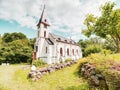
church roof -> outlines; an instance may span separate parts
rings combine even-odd
[[[74,40],[70,39],[57,35],[50,33],[50,34],[54,40],[58,42],[70,44],[74,45],[78,45]]]
[[[50,45],[54,45],[54,43],[49,39],[51,38],[46,38],[47,43]]]

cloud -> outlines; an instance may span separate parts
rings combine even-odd
[[[100,5],[105,3],[106,2],[110,0],[0,0],[0,19],[4,19],[10,21],[15,21],[21,25],[22,26],[24,26],[32,28],[36,30],[36,25],[39,19],[43,6],[44,2],[46,5],[46,13],[48,17],[48,19],[51,25],[51,30],[53,33],[60,32],[64,33],[63,36],[71,35],[72,38],[77,41],[78,40],[81,38],[83,38],[83,35],[81,35],[81,30],[82,30],[84,26],[83,24],[85,17],[88,13],[92,13],[98,16],[100,15],[99,8]],[[116,0],[112,0],[110,1],[114,1]]]

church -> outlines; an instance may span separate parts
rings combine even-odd
[[[36,60],[40,59],[47,63],[47,64],[58,63],[63,62],[67,59],[78,60],[80,58],[82,58],[82,52],[80,46],[74,41],[72,39],[66,38],[62,36],[56,35],[52,33],[50,33],[50,24],[48,22],[47,18],[44,17],[44,12],[45,6],[44,8],[41,15],[40,19],[37,25],[37,34],[36,41],[34,45],[34,52],[33,59]]]

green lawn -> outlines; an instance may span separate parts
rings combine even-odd
[[[78,64],[74,65],[70,67],[65,68],[62,70],[57,71],[53,73],[43,76],[40,80],[36,82],[32,82],[32,81],[27,79],[27,75],[29,71],[29,69],[27,70],[23,70],[23,67],[26,65],[16,65],[4,66],[0,66],[0,90],[88,90],[88,86],[86,82],[81,78],[79,78],[75,71],[76,71],[77,65]]]

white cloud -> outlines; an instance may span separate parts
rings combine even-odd
[[[99,7],[100,5],[105,3],[106,2],[111,0],[0,0],[0,18],[3,19],[10,21],[12,21],[13,20],[18,22],[21,26],[25,26],[30,27],[36,29],[36,24],[40,16],[43,4],[45,3],[46,5],[46,12],[48,16],[49,19],[48,19],[51,25],[52,32],[57,31],[65,33],[71,34],[74,40],[77,40],[82,37],[83,39],[83,36],[81,36],[81,31],[84,25],[83,24],[84,18],[85,20],[85,15],[89,13],[92,13],[98,16],[99,14],[100,16]],[[112,0],[110,1],[114,1],[116,0]]]

